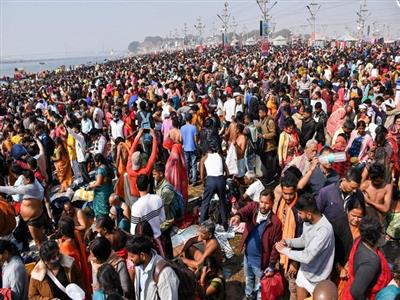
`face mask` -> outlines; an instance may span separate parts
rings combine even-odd
[[[60,264],[58,257],[57,259],[53,259],[48,262],[48,266],[51,268],[56,268],[61,265]]]

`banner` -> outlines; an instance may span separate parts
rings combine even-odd
[[[269,29],[269,24],[265,21],[260,21],[260,36],[267,37],[268,37]]]

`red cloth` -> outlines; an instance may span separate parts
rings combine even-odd
[[[185,207],[187,206],[188,198],[188,180],[186,168],[185,158],[182,146],[181,144],[173,144],[171,148],[170,154],[166,164],[165,171],[165,176],[168,182],[172,184],[177,192],[181,193],[185,201]]]
[[[382,289],[387,286],[387,285],[391,280],[391,272],[388,263],[385,258],[381,250],[377,249],[376,252],[380,259],[381,265],[381,273],[376,283],[372,289],[368,290],[366,297],[367,299],[374,300],[378,292]],[[350,290],[350,288],[354,280],[354,258],[359,245],[362,239],[358,238],[354,243],[348,259],[349,273],[348,271],[349,276],[348,283],[344,290],[342,300],[353,300]]]
[[[130,185],[131,195],[138,197],[140,196],[139,193],[136,183],[136,178],[137,180],[138,175],[145,174],[148,176],[150,176],[157,154],[157,139],[153,138],[152,151],[152,152],[145,167],[143,167],[137,170],[133,170],[132,167],[132,156],[133,154],[136,150],[139,143],[139,139],[135,138],[128,157],[127,170]]]

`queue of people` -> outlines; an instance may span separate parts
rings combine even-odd
[[[235,49],[208,48],[202,53],[192,50],[138,56],[63,72],[46,71],[16,80],[8,78],[0,93],[0,225],[1,293],[11,295],[12,299],[130,299],[142,300],[169,299],[240,299],[230,293],[224,267],[229,259],[219,233],[233,230],[241,235],[240,250],[245,278],[244,299],[260,299],[269,292],[266,286],[277,279],[284,283],[284,289],[280,296],[292,299],[398,299],[400,293],[399,260],[384,249],[387,245],[396,247],[400,234],[399,176],[400,116],[400,48],[371,44],[349,48],[312,48],[302,44],[294,44],[288,47],[272,47],[267,55],[261,55],[256,45]],[[199,225],[197,234],[179,247],[173,245],[173,235],[193,224]],[[201,190],[200,202],[193,201],[195,190]],[[76,202],[76,194],[85,194]]]

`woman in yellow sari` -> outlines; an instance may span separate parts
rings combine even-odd
[[[65,145],[64,141],[58,136],[55,140],[55,144],[56,146],[53,159],[56,171],[57,178],[60,184],[60,192],[65,192],[72,183],[73,178],[71,165],[68,152]]]

